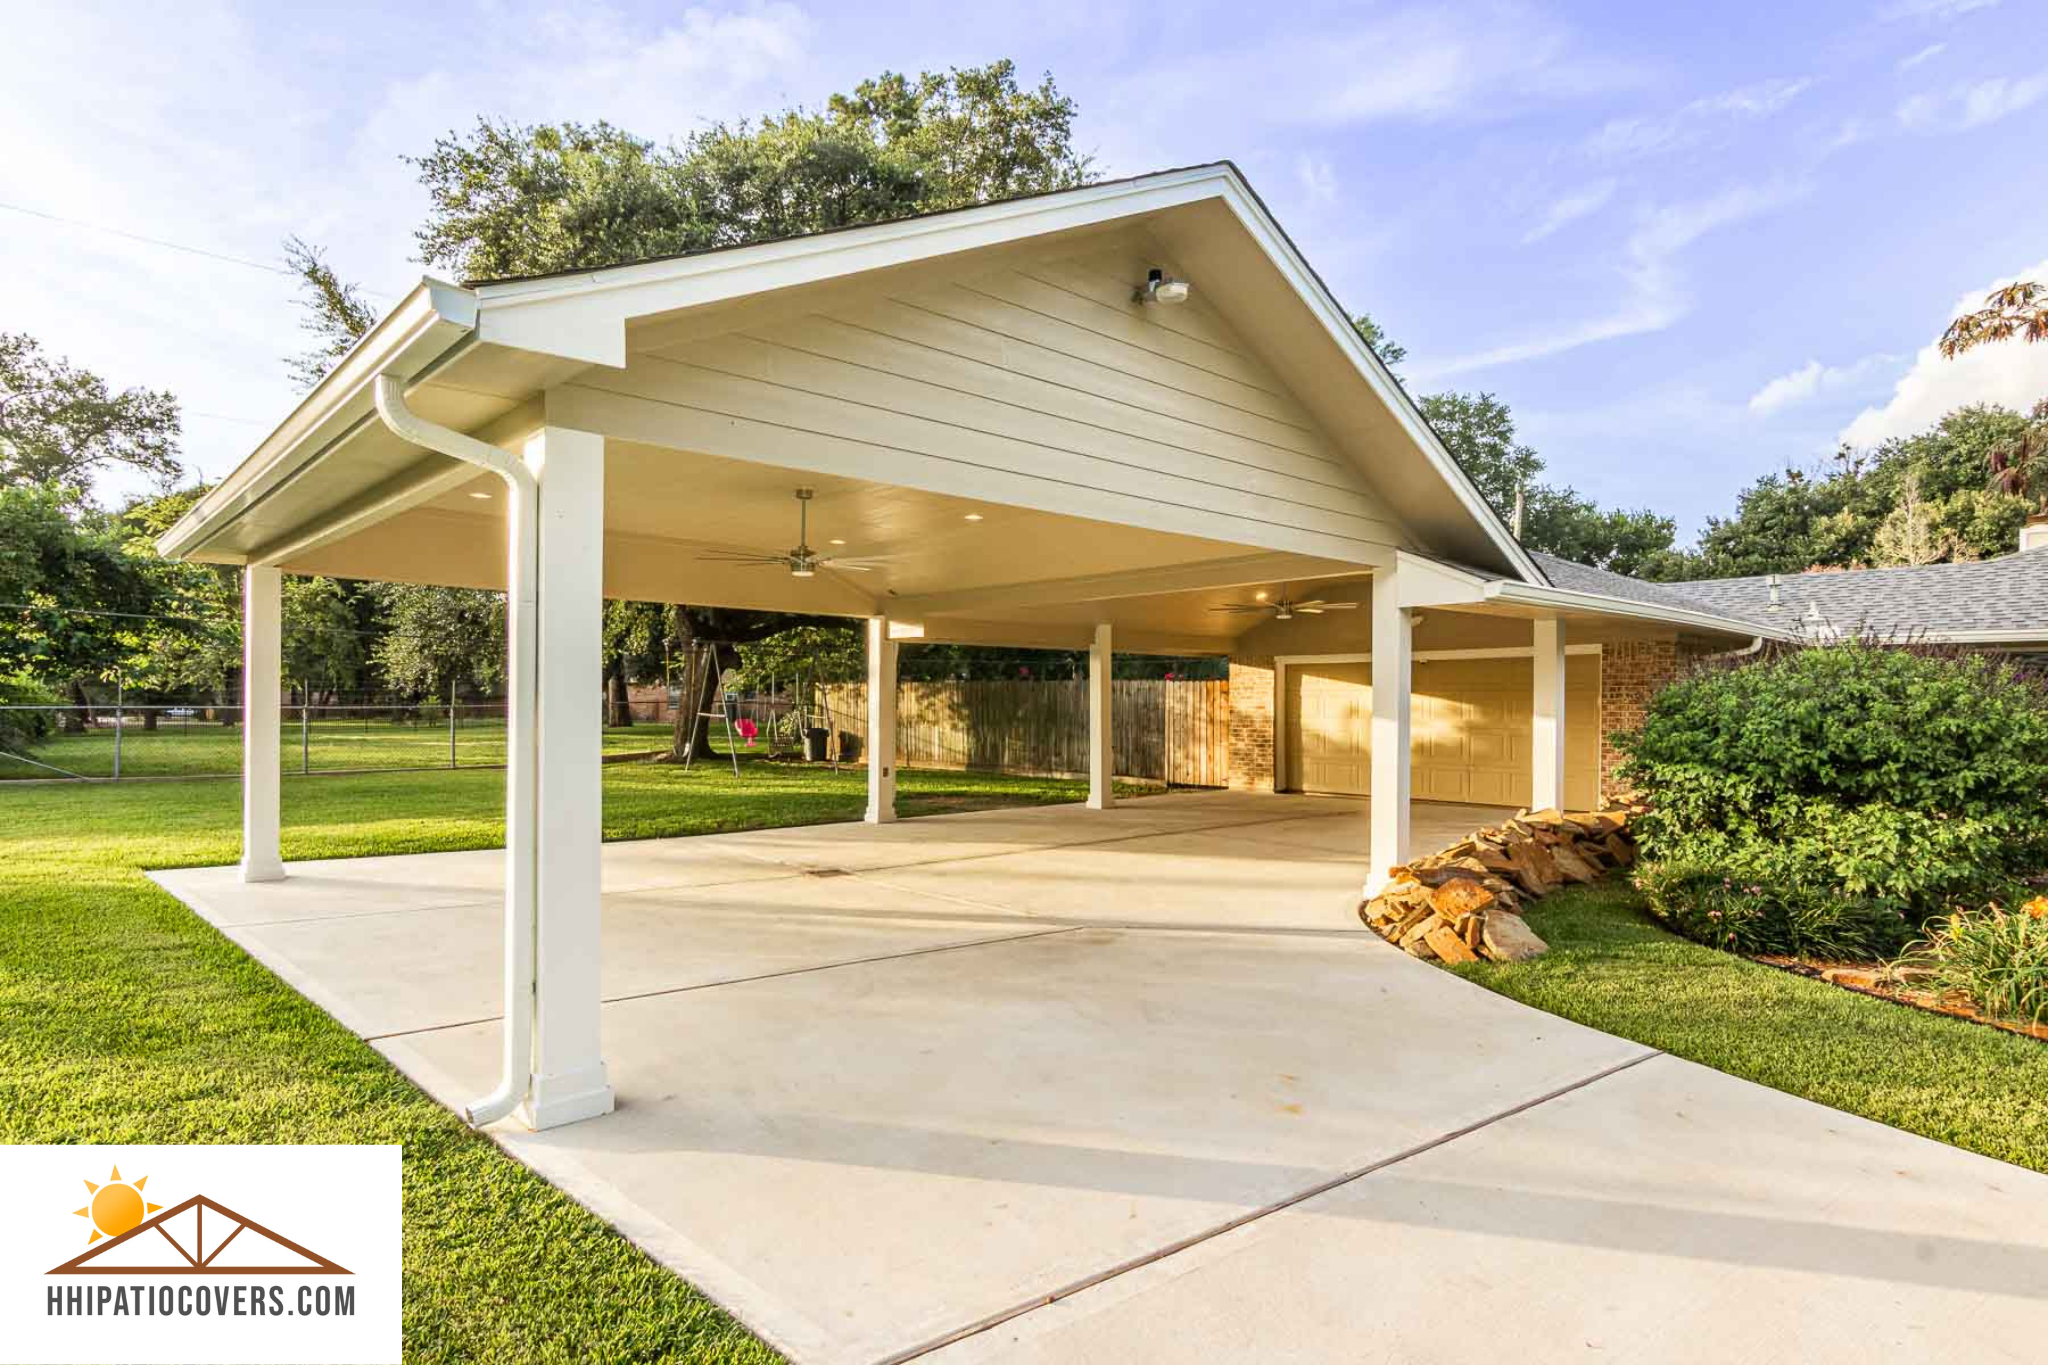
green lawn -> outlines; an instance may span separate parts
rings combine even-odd
[[[404,1144],[406,1358],[416,1361],[767,1361],[777,1358],[724,1313],[425,1097],[377,1055],[143,877],[142,869],[229,862],[239,855],[239,783],[197,782],[0,789],[0,1140],[8,1143],[303,1142]],[[299,778],[284,784],[284,855],[289,859],[490,847],[500,843],[502,775],[489,770]],[[728,766],[613,765],[604,771],[606,837],[634,838],[856,818],[864,805],[863,774],[751,761],[737,783]],[[979,805],[1079,800],[1086,788],[1075,782],[903,769],[899,805],[905,815]]]
[[[1612,882],[1562,893],[1530,906],[1527,922],[1552,945],[1549,954],[1523,965],[1477,964],[1453,968],[1463,976],[1524,1003],[1765,1085],[2038,1171],[2048,1172],[2048,1044],[1912,1009],[1795,976],[1678,938],[1649,920],[1632,888]]]

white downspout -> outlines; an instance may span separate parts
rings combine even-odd
[[[404,381],[388,373],[375,379],[374,396],[377,414],[391,431],[405,441],[498,474],[506,484],[509,504],[507,587],[508,613],[505,948],[503,1049],[500,1082],[489,1095],[464,1107],[463,1117],[479,1128],[507,1115],[527,1098],[531,1078],[535,989],[537,766],[535,710],[537,622],[538,533],[537,485],[531,470],[513,453],[419,417],[406,406]]]

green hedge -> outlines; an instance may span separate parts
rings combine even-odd
[[[2018,878],[2048,866],[2048,692],[2039,676],[2006,660],[1948,650],[1856,641],[1773,653],[1733,667],[1712,668],[1676,682],[1653,699],[1644,728],[1619,740],[1631,758],[1621,771],[1652,807],[1639,825],[1643,862],[1638,881],[1656,914],[1690,937],[1736,950],[1869,957],[1896,953],[1932,915],[2006,894]]]

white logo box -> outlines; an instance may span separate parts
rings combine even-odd
[[[402,1260],[401,1150],[397,1145],[0,1146],[0,1192],[9,1231],[0,1243],[0,1362],[261,1365],[383,1365],[401,1358]]]

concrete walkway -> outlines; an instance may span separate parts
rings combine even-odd
[[[1096,813],[1069,806],[607,846],[605,1042],[620,1111],[544,1135],[499,1126],[497,1140],[801,1361],[1385,1361],[1554,1360],[2032,1360],[2048,1310],[2048,1179],[1756,1087],[1514,1004],[1393,951],[1357,926],[1365,808],[1356,802],[1216,793],[1150,798]],[[497,1049],[497,854],[453,854],[296,864],[287,883],[246,888],[226,868],[163,873],[157,879],[452,1106],[489,1088]],[[1418,805],[1418,843],[1441,843],[1496,812]]]

